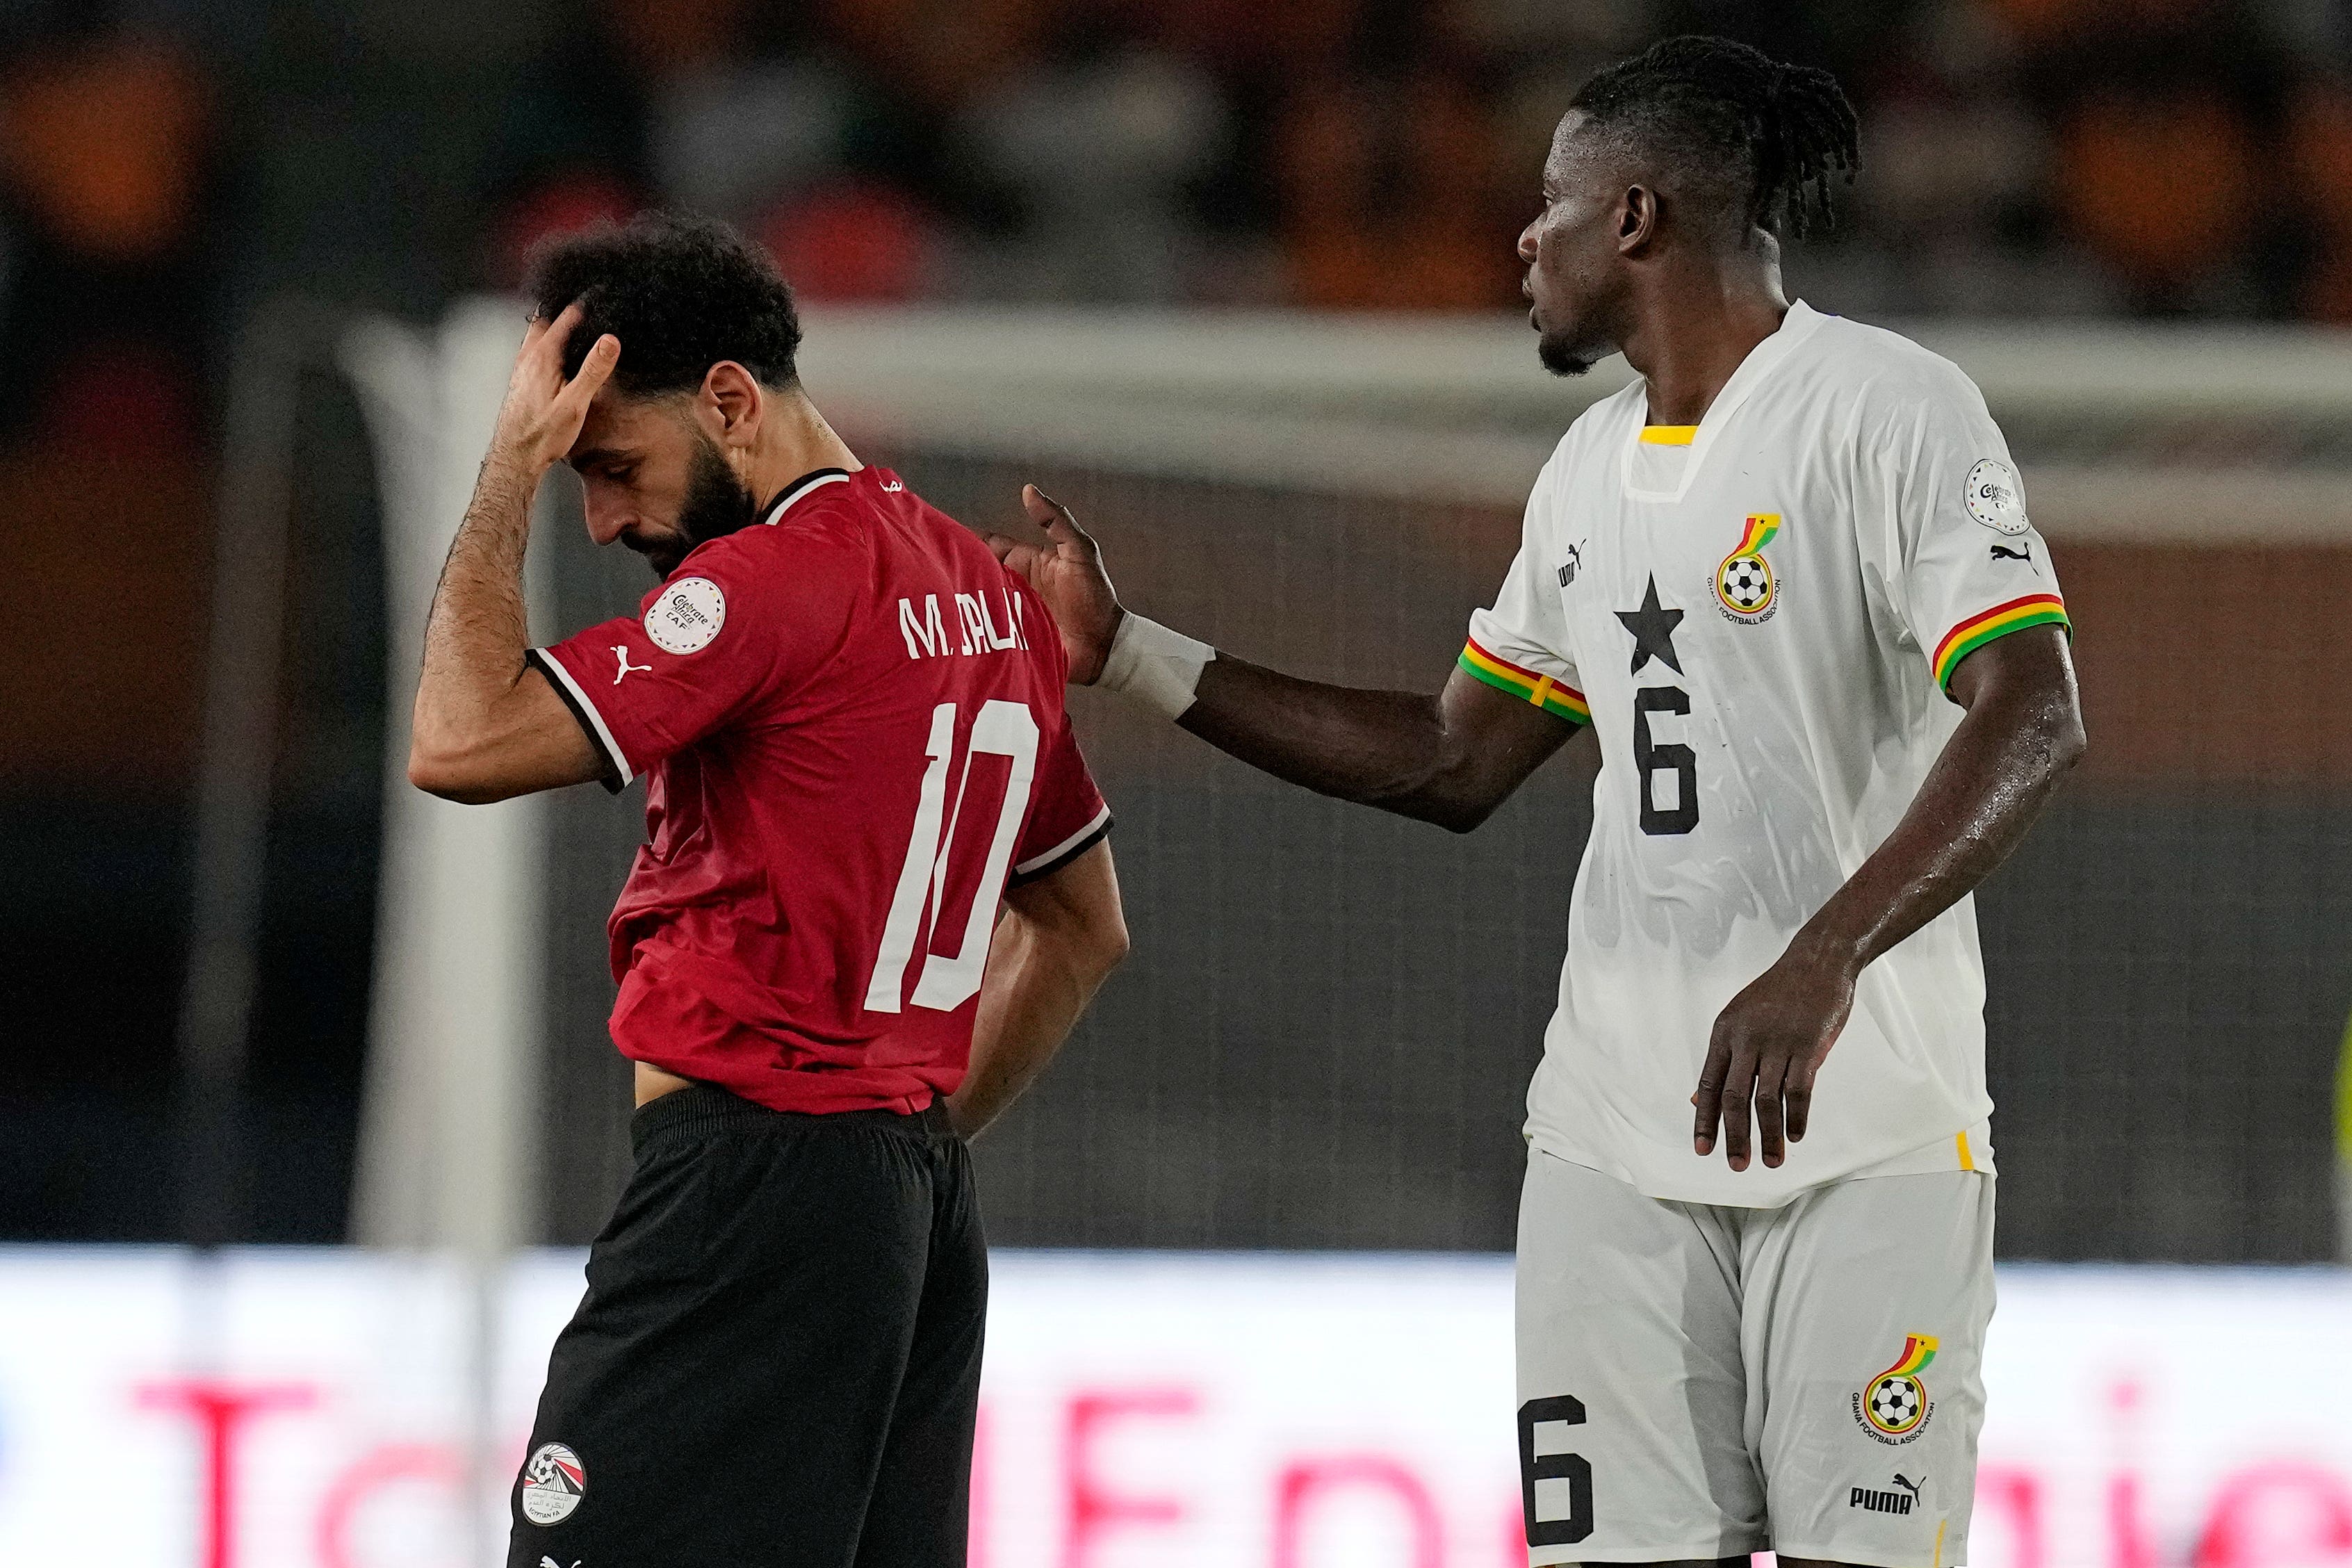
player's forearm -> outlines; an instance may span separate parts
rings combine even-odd
[[[1025,577],[1045,600],[1062,634],[1073,682],[1117,691],[1175,721],[1207,742],[1265,773],[1323,794],[1465,831],[1478,825],[1570,734],[1570,729],[1457,674],[1440,696],[1360,689],[1299,679],[1234,658],[1121,606],[1101,563],[1099,548],[1065,509],[1031,485],[1024,489],[1024,505],[1050,542],[1045,548],[992,534],[990,546],[1008,568]]]
[[[1449,826],[1469,826],[1485,815],[1454,788],[1454,752],[1442,721],[1438,699],[1411,693],[1353,689],[1297,679],[1222,653],[1202,671],[1193,703],[1178,720],[1181,726],[1236,758],[1276,777],[1325,795]]]
[[[455,762],[500,742],[499,709],[522,677],[529,629],[521,581],[530,506],[539,477],[528,465],[495,450],[484,464],[471,502],[444,565],[426,626],[422,672],[415,707],[412,748],[412,765]]]
[[[946,1102],[950,1121],[959,1134],[970,1139],[989,1125],[1042,1074],[1110,971],[1126,952],[1123,931],[1114,939],[1094,939],[1080,931],[1040,924],[1016,910],[1008,910],[992,937],[987,976],[980,997],[969,1067],[963,1082]]]
[[[2062,776],[2079,758],[2086,745],[2071,671],[2060,648],[2059,679],[1999,684],[1972,703],[1896,828],[1805,927],[1796,941],[1843,962],[1856,973],[1973,890],[2009,857],[2037,820]]]

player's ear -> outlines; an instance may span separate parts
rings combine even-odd
[[[1634,184],[1625,189],[1621,199],[1617,223],[1618,247],[1621,254],[1633,255],[1643,248],[1654,236],[1658,218],[1657,195],[1645,185]]]
[[[697,397],[706,415],[716,423],[720,445],[748,447],[753,444],[765,412],[766,391],[746,368],[733,361],[720,361],[711,365]]]

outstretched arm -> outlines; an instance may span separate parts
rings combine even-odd
[[[2080,757],[2085,744],[2074,674],[2063,627],[2040,626],[1990,642],[1969,655],[1953,674],[1949,689],[1968,710],[1895,830],[1800,931],[1778,963],[1732,999],[1717,1018],[1694,1101],[1696,1153],[1713,1152],[1719,1121],[1728,1164],[1741,1171],[1748,1164],[1751,1099],[1766,1166],[1782,1164],[1785,1142],[1805,1135],[1814,1077],[1850,1015],[1860,972],[1970,891],[2008,857],[2038,817],[2060,776]]]
[[[1245,763],[1305,788],[1465,832],[1478,826],[1539,765],[1573,736],[1576,727],[1454,670],[1438,696],[1361,689],[1304,680],[1217,652],[1171,708],[1182,704],[1177,723]],[[1024,489],[1024,506],[1046,532],[1043,545],[992,535],[990,545],[1044,597],[1066,642],[1073,681],[1091,685],[1103,677],[1127,616],[1102,565],[1099,548],[1064,509],[1032,486]]]
[[[525,663],[528,632],[521,580],[532,500],[546,471],[568,451],[582,427],[589,404],[618,362],[619,343],[608,334],[591,349],[578,374],[567,383],[561,369],[563,348],[583,310],[575,302],[551,322],[534,320],[527,331],[469,507],[446,561],[426,627],[422,675],[415,706],[408,775],[413,785],[446,798],[477,804],[598,778],[605,766],[547,679]]]
[[[1323,794],[1465,832],[1478,826],[1533,771],[1574,736],[1577,727],[1496,690],[1456,669],[1437,696],[1353,689],[1296,679],[1222,653],[1202,670],[1194,704],[1176,721],[1223,751],[1273,775]]]

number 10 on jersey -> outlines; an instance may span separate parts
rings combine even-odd
[[[955,743],[957,704],[941,702],[933,710],[917,811],[864,1004],[868,1012],[902,1012],[904,982],[919,937],[929,938],[940,910],[950,906],[946,879],[975,759],[982,753],[1005,757],[1010,763],[1003,796],[959,946],[952,954],[928,951],[911,998],[912,1005],[944,1011],[953,1010],[980,991],[998,905],[1032,788],[1039,735],[1034,717],[1024,704],[993,699],[983,704],[972,726],[952,811],[948,808],[946,785]]]

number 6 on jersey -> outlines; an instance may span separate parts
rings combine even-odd
[[[1038,740],[1037,724],[1028,707],[1020,703],[992,699],[983,704],[972,726],[952,812],[946,810],[946,783],[954,747],[958,705],[949,701],[934,708],[917,812],[865,1000],[868,1012],[902,1012],[904,978],[919,934],[930,936],[925,914],[935,923],[941,910],[950,907],[945,882],[974,758],[982,753],[1003,756],[1011,763],[1002,804],[960,944],[953,955],[928,952],[911,1001],[917,1006],[951,1012],[981,989],[997,907],[1032,788]]]

